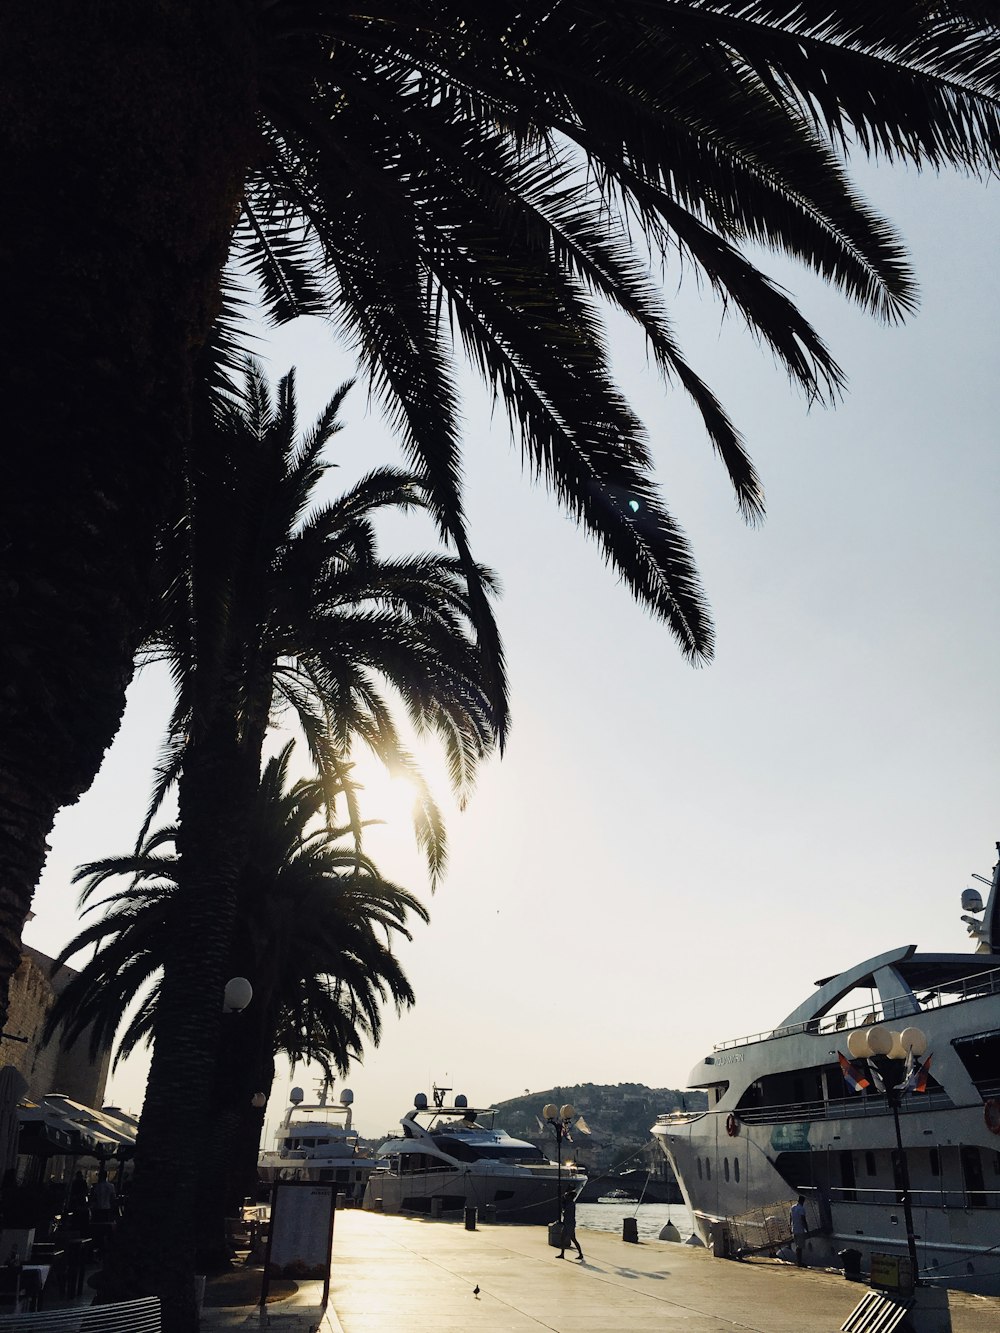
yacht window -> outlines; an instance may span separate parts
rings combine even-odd
[[[696,1159],[697,1163],[698,1178],[701,1179],[703,1178],[703,1171],[701,1158],[700,1157]]]
[[[979,1149],[973,1145],[960,1145],[960,1157],[967,1198],[967,1207],[980,1208],[988,1206],[984,1186],[984,1180]]]
[[[871,1151],[866,1151],[865,1156],[866,1174],[870,1177],[877,1177],[877,1167],[875,1154]]]
[[[708,1180],[711,1180],[711,1159],[706,1157],[705,1161],[706,1171],[706,1176]]]
[[[931,1174],[936,1177],[940,1176],[940,1160],[938,1148],[932,1147],[929,1152],[930,1168]]]
[[[516,1142],[500,1143],[467,1143],[454,1137],[443,1135],[435,1135],[435,1142],[442,1151],[459,1160],[469,1162],[485,1159],[515,1162],[532,1163],[544,1161],[544,1155],[540,1149],[530,1144]]]
[[[844,1151],[839,1154],[840,1164],[841,1183],[843,1187],[843,1199],[849,1202],[856,1201],[857,1197],[855,1187],[856,1181],[853,1154],[849,1151]]]
[[[980,1093],[983,1097],[992,1096],[997,1084],[1000,1080],[1000,1032],[979,1033],[972,1037],[958,1039],[953,1042],[954,1048]]]
[[[740,1164],[738,1158],[734,1158],[733,1163],[733,1167],[735,1182],[739,1184],[740,1178]]]
[[[730,1171],[729,1160],[727,1156],[724,1160],[724,1177],[726,1182],[728,1182],[730,1178]]]
[[[729,1085],[728,1081],[726,1082],[714,1085],[713,1089],[714,1093],[714,1100],[716,1104],[721,1101],[721,1100],[728,1090]]]

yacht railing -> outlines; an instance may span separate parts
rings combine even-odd
[[[838,1119],[887,1114],[889,1110],[885,1094],[862,1092],[843,1099],[816,1100],[783,1104],[737,1107],[735,1113],[739,1119],[749,1124],[760,1123],[789,1123],[808,1120]],[[954,1104],[944,1089],[938,1088],[904,1098],[899,1107],[901,1115],[951,1108]]]
[[[817,1019],[760,1032],[716,1044],[713,1049],[720,1052],[792,1035],[811,1033],[826,1035],[880,1023],[915,1018],[910,997],[894,997],[884,1004],[877,1002],[848,1010],[828,1013]],[[921,1012],[1000,993],[1000,968],[949,981],[947,991],[929,991],[922,997],[914,996]]]
[[[910,1200],[913,1208],[981,1210],[1000,1210],[1000,1191],[948,1187],[943,1184],[935,1188],[910,1188]],[[859,1204],[863,1206],[901,1206],[902,1193],[894,1187],[831,1186],[827,1190],[833,1201]]]

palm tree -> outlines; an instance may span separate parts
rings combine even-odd
[[[386,685],[393,690],[416,728],[442,740],[458,794],[467,794],[478,762],[494,744],[493,717],[476,640],[464,571],[457,559],[437,553],[390,559],[379,557],[373,523],[381,508],[412,509],[424,503],[421,479],[388,468],[371,473],[337,500],[314,507],[314,494],[345,389],[336,393],[312,429],[298,442],[293,379],[282,380],[275,402],[260,372],[251,364],[242,390],[213,398],[212,443],[190,475],[184,506],[164,537],[160,568],[165,593],[149,635],[147,658],[169,662],[177,697],[150,813],[173,780],[178,781],[177,909],[165,923],[163,978],[158,992],[156,1031],[130,1196],[130,1227],[118,1236],[105,1288],[121,1297],[152,1288],[174,1297],[194,1270],[190,1226],[199,1174],[187,1148],[204,1120],[221,1019],[221,1001],[239,910],[238,888],[253,839],[252,823],[265,733],[284,707],[298,720],[324,786],[353,802],[345,772],[354,745],[364,745],[391,767],[419,777],[397,730]],[[423,789],[417,828],[435,878],[443,864],[444,836],[435,806]],[[490,572],[478,570],[480,585],[492,592]]]
[[[711,630],[686,545],[651,481],[649,444],[609,370],[600,311],[611,304],[638,323],[663,373],[694,397],[748,516],[760,512],[760,488],[732,422],[681,351],[645,256],[690,262],[740,314],[810,395],[836,393],[841,373],[816,332],[744,250],[752,244],[789,253],[881,318],[908,311],[914,295],[899,239],[854,191],[842,163],[848,149],[923,165],[992,169],[1000,147],[998,25],[994,6],[979,0],[905,0],[859,5],[850,0],[622,0],[605,10],[573,0],[548,5],[402,0],[355,9],[311,0],[165,0],[152,9],[121,0],[95,5],[13,2],[0,11],[0,158],[6,190],[0,225],[5,305],[0,360],[9,378],[0,509],[0,1011],[55,812],[87,788],[118,725],[151,593],[156,537],[184,481],[198,362],[221,310],[223,265],[246,238],[273,314],[329,310],[358,353],[429,485],[434,511],[464,562],[484,649],[495,648],[465,533],[450,332],[502,399],[533,463],[645,603],[695,657],[711,652]],[[309,279],[310,246],[323,254],[323,283]],[[489,683],[495,706],[503,696],[497,671]]]
[[[250,1105],[255,1092],[271,1093],[276,1055],[318,1063],[330,1077],[362,1059],[365,1045],[379,1045],[382,1005],[391,1001],[397,1012],[413,1004],[414,994],[392,947],[397,938],[411,939],[407,918],[429,919],[425,908],[410,892],[386,880],[358,847],[352,826],[332,827],[325,820],[330,785],[311,779],[288,784],[293,741],[264,767],[253,812],[247,860],[238,885],[238,912],[228,960],[229,973],[253,978],[254,998],[245,1012],[227,1019],[199,1141],[200,1202],[197,1217],[202,1262],[219,1263],[225,1221],[256,1176],[256,1156],[265,1112]],[[79,902],[87,915],[102,911],[63,948],[55,967],[93,951],[59,997],[46,1022],[45,1039],[52,1039],[62,1022],[65,1045],[87,1036],[93,1057],[118,1041],[115,1064],[156,1035],[160,991],[177,915],[183,913],[176,824],[153,831],[135,852],[82,865],[74,879],[84,885]],[[108,884],[128,876],[128,886],[101,897]]]

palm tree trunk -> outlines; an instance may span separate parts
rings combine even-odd
[[[208,1122],[211,1127],[208,1156],[200,1173],[197,1214],[197,1271],[209,1272],[228,1267],[231,1258],[226,1235],[226,1219],[235,1215],[248,1191],[254,1189],[258,1153],[265,1108],[256,1109],[250,1104],[255,1091],[269,1094],[274,1074],[273,1035],[263,1000],[256,997],[244,1013],[225,1016]],[[250,976],[254,969],[243,961],[232,964],[228,970],[234,974]]]
[[[255,1195],[259,1184],[258,1163],[262,1142],[266,1111],[266,1105],[258,1108],[248,1105],[242,1114],[231,1152],[224,1204],[227,1217],[234,1215],[234,1211],[246,1197]],[[250,1095],[259,1092],[269,1099],[273,1087],[275,1067],[273,1057],[269,1062],[269,1073],[259,1073]]]
[[[0,965],[0,1024],[6,1018],[8,981],[20,958],[20,929],[46,856],[45,841],[56,811],[87,790],[117,729],[147,606],[156,529],[170,497],[188,424],[192,358],[209,329],[245,169],[255,150],[254,80],[240,8],[220,0],[163,0],[153,7],[128,0],[11,0],[0,9],[0,153],[5,193],[0,218],[0,260],[4,273],[4,317],[0,324],[5,436],[0,472]]]
[[[166,1333],[195,1329],[194,1287],[198,1177],[205,1168],[206,1141],[211,1149],[210,1117],[239,876],[246,856],[249,823],[258,782],[259,760],[239,736],[233,694],[223,689],[212,715],[188,744],[179,789],[178,925],[168,953],[159,999],[153,1055],[138,1137],[135,1175],[129,1194],[128,1225],[117,1236],[101,1293],[103,1300],[120,1300],[153,1293],[161,1298]]]

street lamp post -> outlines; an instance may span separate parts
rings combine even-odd
[[[557,1205],[555,1221],[558,1225],[562,1219],[561,1158],[563,1140],[575,1115],[575,1108],[570,1104],[565,1104],[561,1107],[551,1104],[545,1104],[542,1113],[544,1118],[553,1128],[555,1134],[557,1150],[557,1188],[556,1201]]]
[[[888,1105],[893,1115],[906,1238],[913,1285],[919,1285],[917,1256],[911,1200],[911,1190],[907,1154],[903,1145],[899,1112],[902,1100],[908,1090],[907,1075],[914,1059],[919,1061],[927,1050],[927,1039],[922,1030],[912,1026],[897,1034],[881,1024],[850,1033],[847,1046],[852,1056],[866,1058],[883,1086]]]

